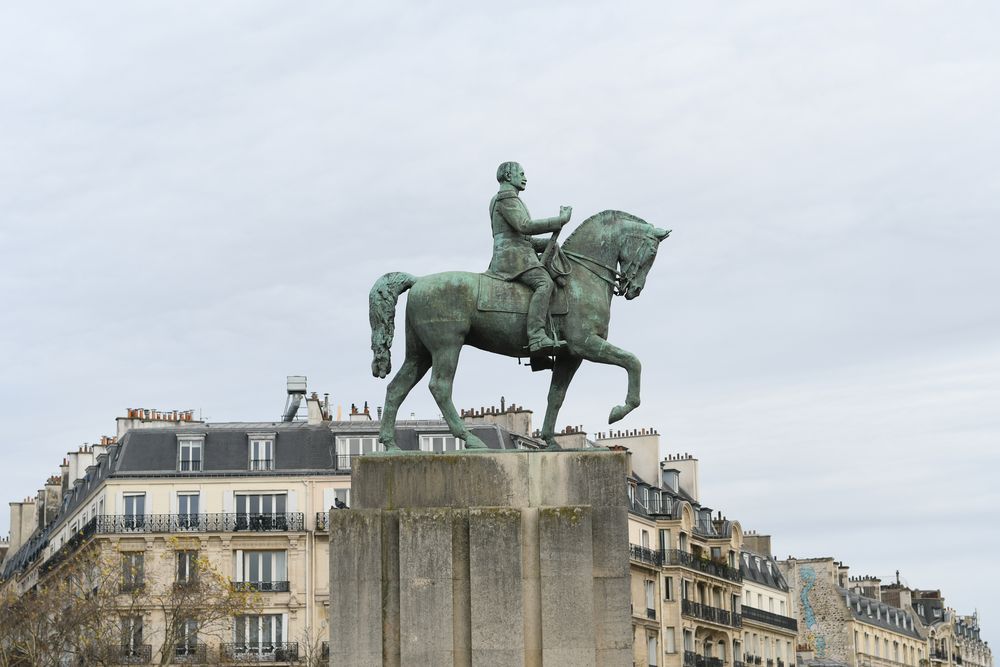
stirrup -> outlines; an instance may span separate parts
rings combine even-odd
[[[565,347],[565,342],[561,341],[555,341],[547,336],[543,336],[529,341],[528,350],[533,355],[541,353],[554,352],[559,350]]]

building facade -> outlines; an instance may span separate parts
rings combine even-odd
[[[789,588],[776,561],[771,554],[769,536],[751,533],[744,536],[744,548],[740,557],[740,570],[743,577],[743,595],[742,608],[744,661],[747,666],[786,667],[795,662],[798,624],[796,619],[791,617],[791,597]]]
[[[170,664],[321,664],[328,641],[329,570],[329,508],[350,507],[350,468],[355,457],[378,450],[377,425],[366,412],[352,411],[351,420],[334,422],[314,394],[309,412],[313,419],[251,423],[201,423],[188,414],[135,410],[118,420],[119,435],[69,453],[59,474],[49,479],[35,498],[11,504],[11,535],[0,573],[0,587],[21,595],[54,576],[88,545],[121,562],[122,590],[171,582],[181,586],[193,573],[195,559],[203,557],[238,590],[255,592],[260,608],[227,620],[224,628],[192,628],[169,657]],[[121,643],[116,647],[122,664],[160,662],[166,613],[152,605],[122,619]],[[461,448],[441,421],[399,422],[396,441],[406,450],[444,451]],[[495,424],[478,424],[471,428],[491,448],[511,448],[526,444]]]

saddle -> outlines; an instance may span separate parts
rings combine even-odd
[[[477,306],[478,310],[486,312],[500,312],[522,314],[527,314],[528,306],[532,291],[528,286],[514,281],[508,281],[487,272],[480,274]],[[553,316],[559,316],[568,314],[568,301],[565,289],[556,284],[550,302],[549,314]]]

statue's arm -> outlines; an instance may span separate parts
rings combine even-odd
[[[524,206],[514,198],[497,202],[502,215],[509,224],[520,233],[528,235],[535,235],[559,230],[568,221],[568,217],[559,216],[551,218],[532,220],[530,219]]]

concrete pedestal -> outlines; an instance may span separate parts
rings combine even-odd
[[[485,453],[365,456],[355,461],[352,482],[352,509],[330,511],[330,664],[335,666],[624,667],[632,664],[625,453],[571,451],[561,452],[500,451]]]

